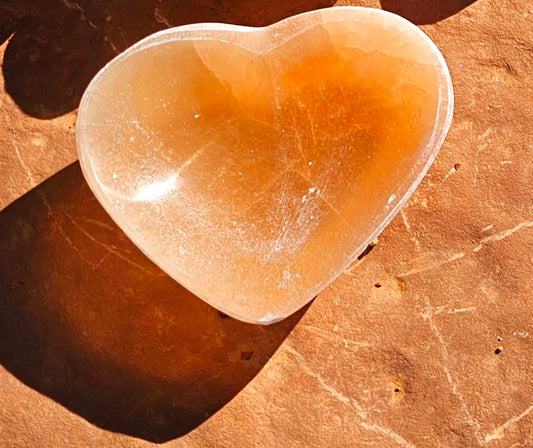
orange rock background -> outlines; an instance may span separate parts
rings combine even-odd
[[[447,60],[455,86],[456,110],[451,132],[433,167],[411,200],[382,235],[376,247],[324,291],[311,305],[282,323],[262,328],[228,319],[180,287],[145,258],[117,228],[91,195],[75,162],[74,122],[77,104],[88,81],[113,55],[150,33],[169,26],[202,21],[217,21],[263,26],[298,12],[334,5],[331,1],[203,0],[193,1],[0,0],[0,47],[2,63],[0,117],[0,447],[144,447],[159,441],[170,447],[238,446],[395,447],[533,447],[533,161],[533,8],[528,0],[385,0],[335,3],[381,7],[398,13],[420,25],[439,46]]]

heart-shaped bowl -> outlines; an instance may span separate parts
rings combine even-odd
[[[178,282],[221,311],[244,321],[266,324],[281,320],[307,303],[347,268],[392,219],[423,178],[443,142],[451,122],[453,107],[452,83],[444,59],[435,45],[420,29],[399,16],[379,10],[359,7],[338,7],[301,14],[262,29],[222,24],[197,24],[168,29],[145,38],[111,61],[91,82],[82,99],[77,120],[77,142],[82,170],[96,197],[123,230],[144,253]]]

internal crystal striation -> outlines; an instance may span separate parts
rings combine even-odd
[[[201,24],[176,28],[150,36],[115,59],[95,77],[83,98],[78,117],[77,134],[81,165],[89,184],[105,208],[135,243],[158,265],[195,294],[226,313],[248,322],[269,323],[282,319],[303,306],[339,275],[386,225],[417,186],[438,151],[450,124],[453,99],[448,71],[438,50],[418,28],[397,16],[377,10],[347,7],[322,10],[297,16],[263,29],[214,24]]]

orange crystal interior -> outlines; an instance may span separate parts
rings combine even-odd
[[[111,63],[91,84],[81,105],[77,131],[82,168],[98,198],[115,220],[149,257],[191,291],[228,314],[250,322],[271,323],[289,315],[309,301],[349,265],[396,212],[417,185],[443,140],[451,115],[449,75],[436,48],[413,26],[390,14],[359,8],[335,8],[298,16],[270,27],[252,30],[224,25],[208,25],[149,38]]]

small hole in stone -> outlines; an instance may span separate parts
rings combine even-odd
[[[373,286],[376,288],[380,288],[383,286],[379,283],[377,283]]]
[[[460,163],[456,163],[455,165],[454,163],[454,169],[457,170],[461,167],[461,164]]]
[[[253,351],[247,351],[245,352],[241,352],[241,360],[249,360],[251,359],[253,355]]]
[[[397,392],[395,393],[400,392],[400,389],[399,388],[395,388],[394,392]]]
[[[499,347],[495,349],[494,353],[497,355],[501,353],[503,349],[502,347]]]

